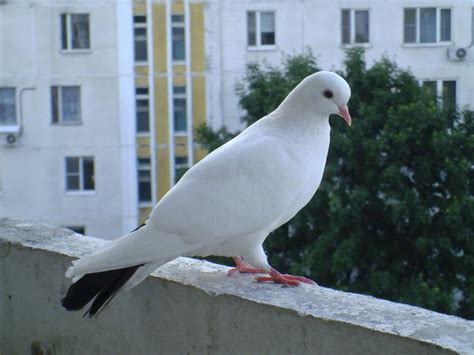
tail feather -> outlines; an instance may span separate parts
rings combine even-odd
[[[143,264],[123,268],[100,272],[86,274],[76,282],[70,286],[65,297],[61,301],[64,308],[69,311],[74,311],[82,309],[86,305],[93,299],[92,304],[83,316],[93,317],[98,315],[108,304],[123,288],[127,282]]]

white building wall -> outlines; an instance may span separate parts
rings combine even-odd
[[[12,86],[17,88],[17,115],[23,108],[23,133],[13,146],[5,146],[5,135],[0,133],[0,172],[3,190],[0,194],[0,216],[22,217],[65,226],[85,226],[88,235],[110,239],[121,235],[133,228],[137,220],[136,176],[134,138],[133,53],[130,48],[133,44],[132,33],[132,4],[128,1],[120,1],[120,12],[114,0],[72,2],[37,0],[27,2],[20,0],[8,0],[5,5],[0,5],[0,86]],[[51,125],[51,85],[79,85],[81,92],[81,125]],[[65,53],[60,50],[60,13],[89,13],[91,49],[78,53]],[[67,192],[65,185],[65,156],[94,156],[95,192]],[[118,49],[118,23],[130,29],[120,32],[129,36],[119,39],[130,45]],[[25,87],[34,87],[34,90],[24,92],[22,103],[19,98],[19,91]],[[118,14],[125,17],[125,23],[117,18]]]
[[[457,80],[457,100],[461,107],[472,104],[474,96],[474,48],[468,49],[468,58],[464,61],[459,62],[448,60],[446,53],[448,48],[467,47],[472,44],[472,13],[474,5],[474,0],[391,0],[387,1],[373,0],[264,0],[216,1],[208,0],[206,4],[206,45],[208,64],[208,77],[209,121],[214,128],[224,125],[231,130],[242,129],[240,118],[243,112],[236,109],[239,100],[235,93],[235,83],[244,76],[245,64],[249,61],[267,62],[272,65],[280,65],[284,54],[300,53],[309,46],[318,59],[319,66],[326,70],[341,70],[345,48],[341,43],[341,8],[370,9],[370,43],[366,48],[366,58],[369,65],[383,55],[387,55],[396,61],[401,68],[410,68],[415,76],[420,79],[436,79]],[[408,46],[403,44],[403,7],[441,7],[449,7],[453,10],[451,15],[452,29],[451,33],[452,43],[448,45],[442,44],[422,46]],[[276,32],[276,48],[272,50],[252,50],[247,48],[247,35],[246,12],[253,10],[268,10],[275,11]]]

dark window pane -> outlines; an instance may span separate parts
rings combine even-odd
[[[144,15],[135,15],[134,17],[133,15],[134,21],[134,23],[146,23],[146,16]]]
[[[344,9],[341,14],[342,18],[342,43],[345,44],[349,44],[350,42],[350,10]]]
[[[136,114],[137,132],[149,132],[150,130],[149,115],[149,100],[147,99],[137,99],[136,102]]]
[[[456,81],[443,81],[443,89],[442,96],[443,108],[449,111],[454,111],[456,108]]]
[[[172,23],[184,23],[184,15],[172,15]]]
[[[368,43],[369,41],[369,11],[365,10],[363,11],[355,11],[355,43]]]
[[[247,15],[247,22],[248,42],[248,46],[255,46],[256,44],[256,13],[254,12],[248,12]]]
[[[177,60],[184,60],[185,58],[185,35],[184,28],[182,27],[173,27],[172,30],[172,59],[176,61]]]
[[[83,226],[67,226],[66,228],[71,230],[76,233],[83,235],[85,235],[85,227]]]
[[[66,49],[68,49],[68,45],[67,26],[67,15],[65,14],[61,14],[61,48],[65,50]]]
[[[78,174],[79,172],[79,158],[75,157],[67,157],[66,160],[66,173],[69,174]]]
[[[0,88],[0,125],[5,125],[16,124],[16,117],[15,88]]]
[[[151,163],[151,159],[149,158],[139,158],[137,159],[139,167],[141,165],[150,165]]]
[[[83,160],[83,182],[84,186],[83,189],[86,190],[94,190],[94,161],[92,157],[84,157]]]
[[[149,91],[149,89],[148,88],[138,87],[136,89],[136,95],[148,95]]]
[[[80,104],[80,87],[76,86],[65,86],[61,88],[62,110],[62,116],[61,118],[63,122],[80,122],[80,115],[81,111]]]
[[[176,94],[185,94],[186,92],[186,87],[184,86],[174,86],[173,89],[173,93]]]
[[[176,156],[175,159],[175,165],[179,166],[179,165],[183,166],[181,165],[186,165],[188,164],[188,160],[187,156]]]
[[[79,176],[80,175],[68,175],[66,178],[66,189],[69,190],[80,190],[79,181],[80,181]]]
[[[187,130],[186,108],[186,100],[183,98],[176,98],[172,101],[174,101],[174,130],[177,132],[183,132]]]
[[[412,8],[406,8],[408,9],[404,9],[404,42],[407,43],[415,43],[416,41],[416,9]]]
[[[71,17],[72,49],[86,49],[90,48],[89,25],[89,14],[72,14]]]
[[[139,189],[138,193],[140,202],[149,202],[152,200],[151,195],[152,195],[151,190],[151,183],[149,182],[141,182],[140,180],[138,188]]]
[[[59,121],[59,112],[58,108],[59,104],[58,95],[58,87],[56,86],[52,86],[51,89],[51,102],[52,122],[54,123],[58,123]]]
[[[274,45],[275,43],[275,28],[274,13],[272,12],[262,12],[261,15],[260,19],[261,35],[261,44],[264,45]]]
[[[442,9],[441,12],[441,36],[440,40],[443,41],[451,41],[451,10],[449,9]]]
[[[147,45],[146,40],[135,40],[135,45],[134,49],[135,61],[146,61],[147,59]]]
[[[436,8],[420,8],[420,43],[432,43],[436,42]]]

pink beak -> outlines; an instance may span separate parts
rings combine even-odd
[[[351,125],[351,120],[352,122],[351,116],[349,112],[348,106],[346,105],[340,105],[339,107],[338,105],[339,111],[339,115],[344,118],[344,119],[350,127]]]

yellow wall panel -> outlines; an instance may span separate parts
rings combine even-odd
[[[161,72],[165,72],[167,69],[167,52],[166,17],[166,6],[163,4],[159,4],[153,3],[153,35],[154,39],[153,44],[154,68],[154,73]]]
[[[174,75],[173,78],[173,85],[178,86],[185,86],[186,84],[186,78],[184,74],[182,75]]]
[[[179,75],[180,74],[185,75],[186,71],[186,66],[183,64],[174,64],[173,67],[173,71],[175,75]]]
[[[148,75],[148,66],[146,65],[136,65],[135,68],[135,75],[139,75],[146,76]]]
[[[146,76],[135,76],[135,85],[138,87],[148,87],[148,77]]]
[[[184,4],[181,2],[174,2],[172,5],[172,11],[173,13],[177,13],[179,14],[184,13]]]
[[[200,75],[194,75],[193,78],[193,122],[194,128],[206,122],[206,102],[205,81],[205,77]]]
[[[140,207],[139,210],[139,224],[143,223],[149,216],[149,215],[151,212],[152,208],[150,207]]]
[[[166,77],[155,77],[155,90],[154,94],[155,112],[154,118],[155,122],[155,132],[157,144],[165,144],[169,143],[169,136],[168,113],[168,104],[167,85],[167,81]]]
[[[193,72],[201,72],[205,70],[205,60],[204,29],[204,22],[203,3],[195,3],[190,5],[190,9],[191,41],[191,66]]]
[[[135,15],[144,14],[146,14],[146,5],[145,0],[141,1],[139,1],[135,0],[133,6],[133,11]]]
[[[157,172],[156,176],[158,177],[158,200],[169,190],[170,184],[169,158],[169,148],[161,148],[157,150],[158,165],[157,163]]]

